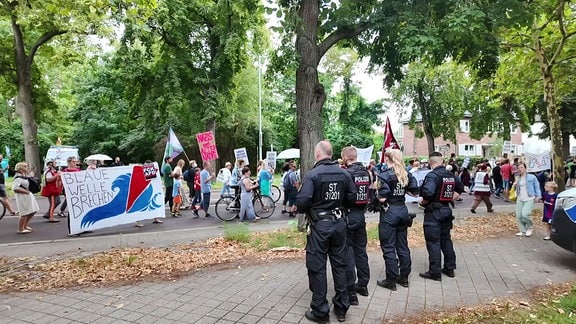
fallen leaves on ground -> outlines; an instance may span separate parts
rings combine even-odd
[[[288,247],[263,250],[261,246],[228,241],[223,238],[214,238],[201,243],[181,244],[166,248],[121,248],[79,257],[58,259],[54,257],[40,258],[33,257],[9,258],[0,258],[0,291],[32,291],[79,286],[97,286],[156,280],[170,280],[204,268],[216,266],[232,267],[239,265],[249,265],[266,263],[284,259],[303,259],[304,253],[303,248]],[[484,217],[475,216],[456,219],[452,235],[454,242],[466,242],[512,235],[516,230],[516,221],[513,214],[497,214]],[[416,222],[409,230],[409,244],[412,248],[425,246],[421,222]],[[267,242],[276,234],[291,230],[277,231],[253,234],[253,242]],[[371,239],[369,243],[369,251],[376,251],[380,249],[378,240]],[[533,223],[541,224],[536,213]],[[543,233],[544,227],[540,225],[538,230]],[[304,243],[304,233],[299,233]],[[376,223],[367,226],[377,226]]]

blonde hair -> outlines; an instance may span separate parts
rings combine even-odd
[[[554,181],[547,181],[546,183],[545,181],[545,186],[547,186],[553,189],[554,192],[556,192],[558,188],[558,184]]]
[[[29,165],[25,162],[18,162],[15,166],[15,171],[19,173],[21,173],[20,171],[24,168],[28,166]]]
[[[402,187],[408,186],[408,175],[403,163],[401,151],[397,149],[390,149],[385,152],[385,156],[389,162],[387,164],[389,168],[393,169],[396,176],[398,180]]]

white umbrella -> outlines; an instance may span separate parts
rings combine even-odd
[[[287,159],[300,158],[300,150],[296,148],[292,148],[283,151],[278,154],[276,158],[279,159]]]
[[[109,156],[104,154],[94,154],[85,158],[84,161],[92,160],[99,161],[103,161],[112,160],[114,159]]]

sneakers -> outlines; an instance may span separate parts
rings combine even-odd
[[[136,227],[144,227],[144,224],[141,222],[140,221],[136,221],[134,225]]]
[[[533,228],[528,228],[526,231],[525,235],[526,237],[530,237],[531,236],[533,232]]]
[[[543,240],[550,240],[551,239],[549,235],[548,235],[544,237],[543,236]]]
[[[197,210],[195,210],[197,209],[193,210],[193,214],[194,214],[193,218],[199,218],[199,214]]]
[[[324,317],[319,317],[314,314],[312,310],[307,310],[305,313],[305,317],[309,320],[313,322],[322,323],[329,323],[330,320],[329,315],[323,316]]]
[[[344,314],[339,313],[334,310],[334,313],[337,318],[337,321],[340,322],[345,322],[346,320],[346,315]]]
[[[419,272],[419,276],[426,279],[430,279],[436,281],[442,281],[442,277],[440,276],[433,276],[427,271],[428,272],[420,273]]]
[[[350,305],[356,306],[359,305],[359,301],[357,295],[355,294],[351,294],[353,295],[349,295],[349,301]]]
[[[449,269],[443,268],[441,271],[447,276],[453,278],[455,277],[455,274],[453,269]]]
[[[211,214],[207,213],[206,212],[205,218],[214,218]]]
[[[356,293],[361,295],[362,296],[369,296],[369,293],[367,287],[361,286],[360,286],[356,284],[355,287],[355,289]]]
[[[524,233],[522,232],[517,232],[519,233],[514,234],[519,237],[524,236]]]
[[[475,214],[476,213],[475,209],[470,209],[470,212]]]
[[[65,213],[62,211],[61,211],[57,214],[59,217],[63,217],[63,218],[67,217]]]
[[[383,279],[379,279],[378,281],[377,279],[377,285],[388,289],[394,291],[398,290],[397,289],[396,286],[396,282],[392,280],[387,279],[381,280]]]
[[[281,212],[281,214],[286,214],[287,212],[284,208]]]

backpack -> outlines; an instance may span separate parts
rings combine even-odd
[[[193,180],[194,179],[190,179],[190,171],[188,168],[183,174],[183,179],[187,182],[192,182]]]
[[[288,171],[284,177],[283,179],[283,183],[282,185],[285,191],[288,190],[292,189],[294,187],[290,178],[290,177],[293,172],[294,171]]]
[[[20,178],[27,179],[29,183],[28,190],[34,194],[35,194],[41,191],[41,187],[40,180],[36,178],[32,177],[15,176],[17,177],[15,178]]]

